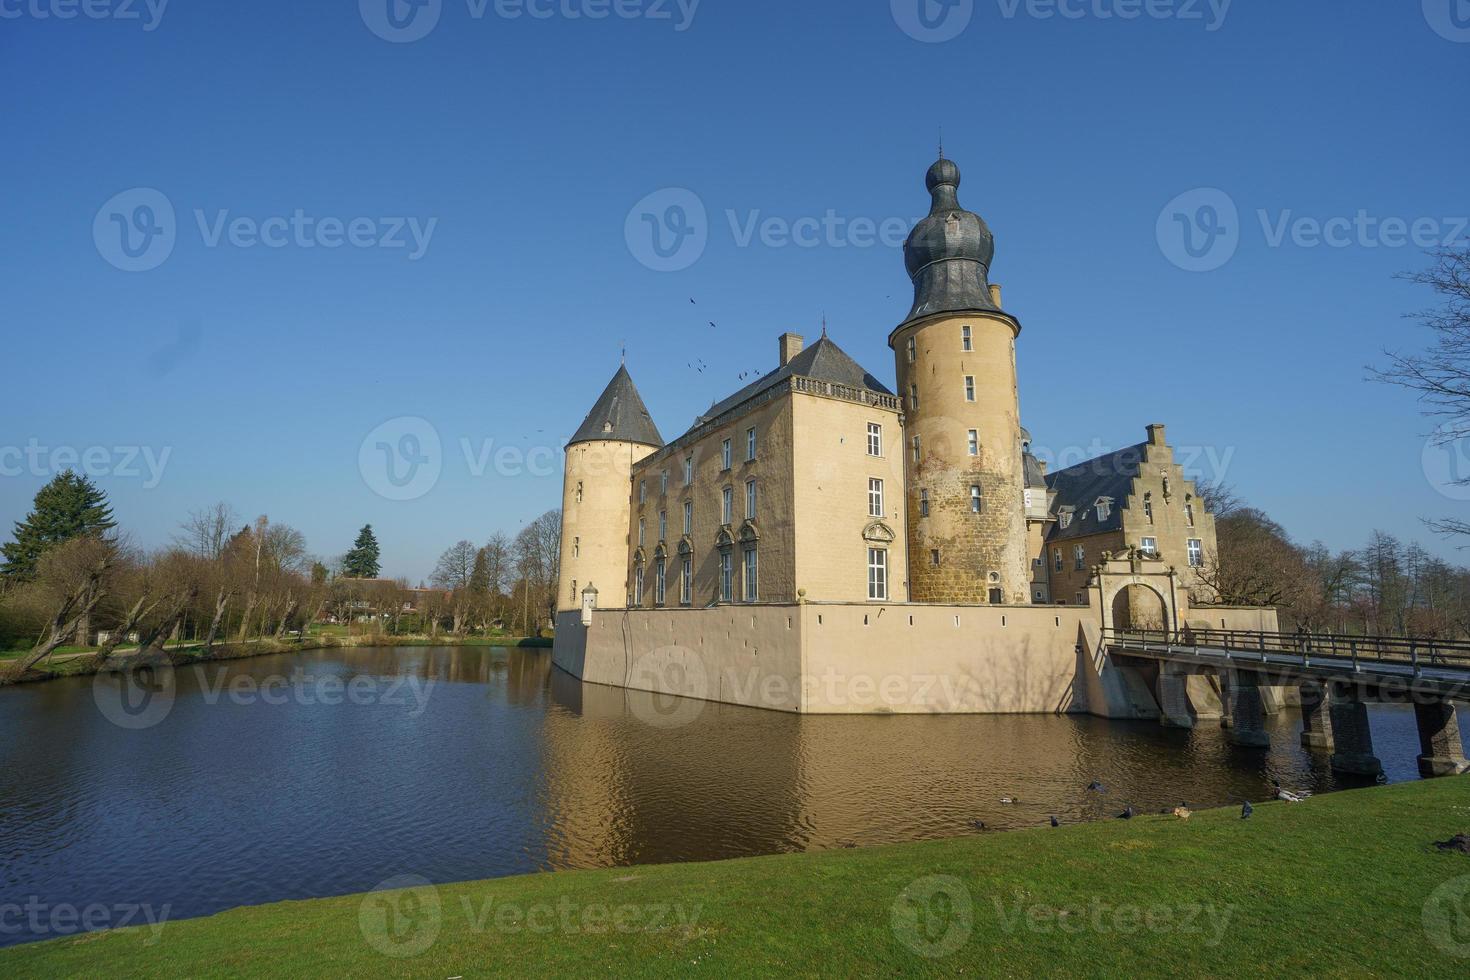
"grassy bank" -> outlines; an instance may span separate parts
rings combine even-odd
[[[1298,804],[1264,803],[1247,822],[1234,809],[1197,813],[1187,822],[1159,815],[916,844],[705,863],[559,873],[255,907],[165,925],[152,943],[146,929],[71,938],[0,951],[0,974],[51,978],[105,972],[110,976],[234,975],[471,977],[504,974],[756,975],[778,971],[841,976],[890,974],[1111,976],[1462,975],[1470,961],[1470,935],[1454,927],[1470,881],[1470,856],[1437,851],[1430,843],[1470,829],[1470,779],[1446,779],[1333,794]],[[383,874],[409,872],[384,854]]]
[[[342,635],[330,633],[315,633],[302,638],[283,639],[265,638],[218,644],[206,655],[202,645],[195,643],[171,644],[164,651],[175,666],[211,661],[232,660],[261,656],[335,648],[475,646],[510,648],[551,648],[553,640],[543,637],[484,636],[465,637],[439,636]],[[96,673],[85,665],[91,660],[86,654],[95,652],[95,648],[69,647],[57,651],[49,662],[43,661],[20,679],[5,677],[6,663],[18,660],[25,653],[21,651],[0,652],[0,683],[31,683],[65,677]],[[128,647],[114,653],[114,658],[121,658],[129,652]]]

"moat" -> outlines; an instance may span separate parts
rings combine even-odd
[[[131,716],[101,710],[113,689],[82,677],[0,691],[0,908],[37,901],[50,905],[148,904],[180,919],[241,905],[365,891],[398,874],[452,882],[544,870],[710,859],[975,834],[974,821],[999,830],[1110,817],[1128,804],[1145,811],[1187,802],[1195,809],[1268,796],[1270,779],[1316,794],[1351,785],[1297,746],[1295,711],[1269,717],[1275,747],[1268,753],[1234,748],[1213,723],[1190,731],[1080,716],[799,716],[712,703],[680,701],[581,683],[552,667],[549,652],[462,647],[319,651],[176,670],[172,690]],[[1415,779],[1416,730],[1411,710],[1373,707],[1373,735],[1391,781]],[[0,946],[33,939],[16,919],[0,922]],[[1105,796],[1085,792],[1093,779],[1107,785]]]

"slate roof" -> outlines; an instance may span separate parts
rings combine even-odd
[[[879,394],[891,396],[892,392],[877,379],[864,369],[831,340],[824,335],[784,365],[711,406],[696,424],[719,416],[776,384],[793,376],[802,376],[855,388],[863,388]]]
[[[1059,516],[1064,509],[1073,511],[1072,521],[1064,529],[1060,519],[1054,524],[1047,540],[1063,540],[1118,530],[1122,527],[1121,511],[1132,488],[1132,481],[1139,473],[1146,444],[1138,444],[1046,475],[1045,481],[1049,491],[1056,493],[1052,511]],[[1110,497],[1113,502],[1108,518],[1099,521],[1095,504],[1099,497]]]
[[[625,366],[621,366],[568,444],[593,441],[616,441],[636,443],[661,448],[664,442]]]

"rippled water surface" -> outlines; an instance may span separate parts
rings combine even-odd
[[[1214,722],[1189,732],[1078,716],[803,717],[697,702],[658,703],[615,689],[587,685],[551,668],[549,652],[463,648],[321,651],[178,670],[171,694],[119,715],[117,680],[74,679],[0,690],[0,904],[166,904],[173,919],[235,906],[365,891],[394,875],[415,874],[439,883],[553,869],[707,859],[972,834],[972,821],[1008,828],[1108,817],[1124,807],[1207,806],[1269,795],[1269,778],[1318,793],[1346,785],[1298,746],[1299,718],[1292,710],[1270,718],[1275,747],[1270,753],[1233,748]],[[1417,739],[1411,710],[1372,708],[1375,745],[1391,780],[1416,778]],[[37,937],[23,928],[0,932],[0,945]],[[1108,785],[1104,798],[1083,790],[1095,778]]]

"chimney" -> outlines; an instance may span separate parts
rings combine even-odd
[[[1165,424],[1156,424],[1147,425],[1148,440],[1148,444],[1156,446],[1161,446],[1165,445]]]
[[[1002,288],[1000,284],[996,283],[989,283],[989,291],[991,300],[994,306],[999,309],[1003,309],[1002,302]]]
[[[802,351],[804,347],[804,338],[800,335],[788,332],[779,336],[779,365],[784,366]]]

